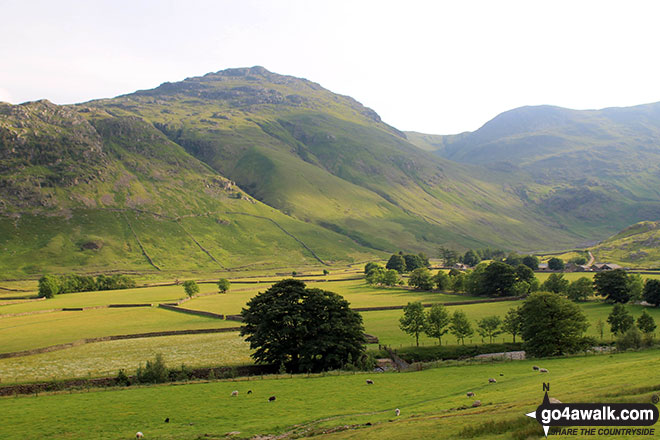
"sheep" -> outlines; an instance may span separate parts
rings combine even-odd
[[[237,390],[233,390],[235,391],[232,391],[231,396],[234,397],[238,396],[239,392]]]
[[[555,398],[550,397],[549,399],[549,403],[552,404],[561,404],[562,402]]]
[[[481,401],[479,400],[475,400],[472,405],[472,407],[477,407],[481,406]]]
[[[252,394],[252,390],[248,390],[247,392],[248,396],[250,394]]]
[[[505,375],[502,373],[500,373],[501,378],[503,376]]]
[[[366,382],[366,384],[371,385],[375,384],[374,383],[373,380],[369,379],[367,379]]]
[[[144,436],[142,432],[137,432],[136,434],[136,438],[138,439],[142,439]]]
[[[473,392],[467,392],[467,396],[468,398],[473,397],[475,397],[475,393]]]
[[[496,379],[492,378],[489,378],[488,381],[490,383],[497,383]]]
[[[169,423],[170,421],[169,417],[167,417],[164,421],[165,423]]]
[[[535,366],[532,367],[534,371],[538,371],[540,369],[539,367],[535,365]]]
[[[276,396],[272,396],[270,397],[269,397],[268,401],[271,402],[275,401],[276,400]]]
[[[396,416],[399,416],[400,414],[400,409],[398,408],[396,408],[395,411]]]
[[[540,371],[540,373],[548,373],[548,370],[544,368],[542,368],[538,371]]]

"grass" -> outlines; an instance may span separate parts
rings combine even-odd
[[[647,375],[660,367],[659,351],[654,350],[610,355],[468,365],[464,364],[408,373],[363,374],[317,377],[298,376],[277,380],[223,381],[175,386],[170,385],[68,394],[42,395],[0,399],[0,411],[5,419],[13,422],[0,424],[0,435],[3,439],[42,438],[59,439],[89,436],[92,431],[97,439],[132,438],[138,430],[146,434],[146,438],[171,439],[222,438],[230,431],[239,431],[242,438],[265,433],[275,434],[293,430],[302,434],[350,424],[362,424],[361,429],[338,432],[326,438],[461,438],[461,433],[468,427],[482,424],[486,421],[524,420],[524,414],[536,408],[542,401],[542,382],[551,382],[551,396],[566,402],[616,401],[621,398],[645,403],[660,386]],[[482,428],[478,438],[491,439],[510,438],[519,427],[513,423],[503,429],[500,424]],[[472,402],[464,395],[472,390],[484,405],[480,408],[459,410]],[[530,367],[538,362],[551,372],[541,376]],[[535,438],[542,435],[540,425],[530,432]],[[498,384],[488,385],[488,377],[498,377]],[[374,386],[364,384],[367,377],[375,380]],[[394,408],[401,408],[401,417],[394,417]],[[277,400],[269,404],[267,397],[277,395]],[[234,389],[239,391],[239,397],[229,396]],[[169,425],[162,422],[167,416],[171,419]]]
[[[252,363],[248,344],[235,332],[228,333],[187,335],[109,341],[83,345],[64,350],[23,357],[0,359],[0,376],[2,383],[25,382],[70,378],[115,376],[119,369],[124,369],[131,375],[138,366],[154,358],[157,353],[163,354],[166,364],[170,367],[176,367],[184,364],[189,367],[200,367],[220,365],[224,366],[246,364]]]
[[[26,350],[71,342],[84,338],[170,330],[181,330],[205,328],[219,328],[236,326],[235,322],[184,314],[151,307],[146,308],[108,309],[49,313],[0,319],[0,353]]]

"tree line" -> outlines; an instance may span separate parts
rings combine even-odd
[[[103,275],[99,275],[95,278],[90,276],[71,274],[63,275],[45,275],[40,278],[38,282],[38,291],[39,297],[51,298],[58,294],[62,294],[79,292],[124,289],[132,288],[136,287],[136,282],[128,276],[117,274],[109,276]]]

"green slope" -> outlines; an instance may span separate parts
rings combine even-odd
[[[452,136],[444,136],[409,133],[409,138],[422,147],[435,150],[436,154],[462,163],[500,167],[526,173],[533,179],[535,185],[518,185],[517,189],[523,198],[551,218],[573,230],[597,239],[603,239],[628,225],[645,220],[656,220],[660,214],[660,102],[636,107],[581,111],[548,106],[522,107],[501,114],[476,131]]]
[[[615,235],[607,239],[590,249],[594,255],[597,261],[616,263],[626,267],[643,268],[660,268],[660,222],[643,221],[627,228]]]
[[[353,261],[375,255],[373,250],[362,247],[346,237],[323,228],[295,220],[253,199],[232,182],[190,155],[147,122],[135,117],[115,117],[105,111],[57,106],[45,101],[16,106],[0,105],[0,215],[0,265],[3,279],[74,270],[84,272],[128,271],[172,273],[194,270],[207,272],[244,266],[273,267]]]
[[[439,245],[463,247],[493,244],[507,248],[543,248],[573,245],[590,239],[589,231],[570,230],[555,219],[547,218],[518,193],[517,186],[534,187],[526,174],[504,169],[485,170],[481,167],[459,165],[418,149],[407,140],[404,134],[382,122],[376,113],[348,97],[335,94],[308,80],[274,74],[260,67],[221,71],[112,99],[95,101],[79,106],[109,112],[117,116],[138,116],[151,123],[192,155],[236,182],[255,198],[291,216],[341,233],[371,248],[392,251],[402,249],[435,253]]]

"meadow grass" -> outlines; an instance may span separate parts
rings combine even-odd
[[[90,437],[101,439],[133,438],[137,430],[145,433],[146,438],[171,439],[222,438],[230,431],[239,431],[242,437],[268,433],[273,434],[294,431],[304,436],[312,430],[357,423],[372,423],[357,430],[337,433],[327,438],[460,438],[460,433],[467,427],[499,420],[524,419],[524,414],[535,409],[542,401],[542,382],[551,382],[550,395],[564,402],[612,402],[624,398],[641,402],[649,401],[651,393],[660,389],[658,378],[649,373],[660,368],[659,350],[610,355],[472,364],[444,364],[439,368],[407,373],[367,373],[269,379],[259,379],[188,384],[182,386],[168,385],[48,395],[0,398],[0,411],[9,423],[0,424],[0,437],[4,439],[44,438],[55,439]],[[482,403],[480,408],[458,409],[470,405],[472,401],[464,395],[471,390]],[[506,433],[498,432],[493,426],[493,435],[486,430],[479,438],[512,438]],[[532,370],[537,363],[550,371],[544,375]],[[497,377],[497,384],[488,384],[489,377]],[[394,416],[394,408],[401,408],[401,417]],[[272,394],[278,398],[274,403],[266,401]],[[374,385],[365,385],[367,377],[375,381]],[[239,397],[230,397],[233,390],[239,390]],[[543,435],[538,425],[535,439]],[[171,419],[169,425],[162,422],[167,416]]]
[[[77,346],[69,349],[15,358],[0,359],[0,377],[2,383],[23,382],[70,378],[114,376],[121,369],[125,369],[128,375],[134,373],[136,368],[147,360],[152,360],[158,352],[163,355],[164,360],[169,367],[177,367],[183,364],[189,367],[228,366],[252,363],[249,346],[236,332],[211,334],[185,335],[108,341]]]
[[[238,326],[236,322],[190,315],[152,307],[143,308],[111,309],[100,309],[84,311],[57,312],[0,319],[0,353],[26,350],[71,342],[84,338],[170,330],[181,330],[207,328],[221,328]]]

